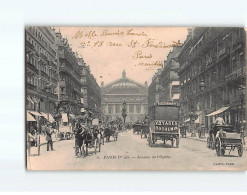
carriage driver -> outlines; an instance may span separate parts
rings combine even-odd
[[[217,126],[220,126],[225,125],[224,119],[219,115],[216,119],[214,123],[213,132],[214,130],[214,135],[216,135],[216,139],[218,137],[222,130],[222,128],[217,131],[216,127],[217,129]]]

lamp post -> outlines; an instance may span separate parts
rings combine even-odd
[[[47,95],[48,109],[47,118],[49,123],[49,119],[50,107],[50,103],[48,94]],[[48,93],[49,93],[51,88],[51,86],[48,82],[45,86],[45,92]]]
[[[240,129],[241,136],[243,140],[244,145],[245,143],[244,136],[245,124],[244,119],[245,121],[245,114],[244,105],[245,99],[246,87],[244,85],[240,85],[238,89],[239,91],[240,99],[241,107],[240,116],[240,120],[241,124]]]
[[[193,93],[188,99],[189,99],[189,104],[190,112],[188,116],[189,116],[191,125],[191,137],[195,137],[196,136],[195,129],[195,120],[197,119],[197,115],[195,111],[196,111],[195,104],[195,97]]]
[[[204,120],[201,125],[201,133],[200,138],[204,138],[202,139],[206,138],[205,133],[205,127]],[[203,93],[205,91],[206,85],[204,81],[202,79],[199,87],[201,92]]]
[[[124,128],[125,126],[125,121],[127,116],[126,103],[124,99],[122,111],[122,116],[124,120]]]

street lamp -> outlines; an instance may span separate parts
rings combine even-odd
[[[200,138],[206,138],[205,133],[205,126],[204,122],[202,122],[201,127],[201,133]],[[202,79],[200,84],[199,88],[200,86],[200,91],[203,93],[205,91],[206,85],[204,81]]]
[[[124,99],[122,111],[122,116],[124,120],[124,128],[125,126],[125,121],[127,116],[126,103]]]
[[[45,86],[45,89],[44,87],[46,94],[47,92],[47,96],[48,108],[47,119],[49,123],[49,117],[50,109],[50,105],[48,93],[49,93],[51,88],[51,84],[47,83]]]
[[[240,130],[241,136],[243,140],[244,145],[245,143],[244,136],[245,122],[244,124],[245,116],[244,103],[245,99],[246,87],[244,85],[240,85],[238,89],[239,91],[240,101],[241,105],[240,118],[241,123]]]
[[[188,116],[189,116],[191,125],[191,137],[195,137],[196,136],[195,129],[195,121],[197,118],[198,117],[195,111],[196,111],[195,103],[196,105],[195,99],[195,95],[193,94],[192,93],[188,99],[189,99],[189,106],[190,112]]]

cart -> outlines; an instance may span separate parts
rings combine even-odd
[[[140,123],[135,123],[133,126],[133,133],[134,135],[137,131],[137,134],[140,134],[141,132],[142,124]]]
[[[166,140],[171,141],[171,145],[174,146],[174,142],[176,141],[176,146],[178,149],[179,145],[179,105],[175,103],[169,102],[162,102],[160,103],[155,103],[150,109],[150,114],[149,112],[150,120],[150,131],[148,139],[149,143],[150,148],[151,147],[159,140],[163,141],[165,145]]]
[[[242,139],[239,133],[236,132],[233,126],[217,126],[218,131],[217,131],[215,144],[216,152],[217,156],[221,156],[225,155],[225,151],[230,149],[229,153],[230,155],[230,152],[235,150],[237,148],[239,157],[240,156],[241,158],[243,154],[243,144]]]
[[[149,125],[147,124],[143,124],[141,128],[141,140],[144,135],[144,138],[147,138],[149,133]]]

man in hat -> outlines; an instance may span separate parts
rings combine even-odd
[[[54,132],[51,127],[50,123],[47,123],[45,128],[46,132],[46,136],[47,146],[47,151],[49,151],[49,144],[51,146],[51,150],[53,150],[53,146],[52,133]]]

